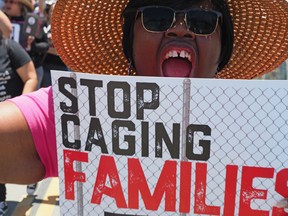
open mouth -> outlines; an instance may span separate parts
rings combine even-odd
[[[191,73],[192,67],[193,67],[191,59],[191,54],[184,50],[170,50],[165,56],[165,58],[162,64],[162,69],[164,76],[171,77],[189,77]]]

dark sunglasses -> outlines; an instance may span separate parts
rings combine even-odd
[[[143,27],[149,32],[157,33],[164,32],[171,28],[174,24],[176,20],[176,14],[183,13],[185,14],[184,20],[188,29],[195,34],[201,36],[206,36],[212,34],[216,30],[218,23],[219,18],[223,15],[220,12],[211,10],[205,10],[198,8],[177,11],[171,8],[162,6],[146,6],[144,7],[140,7],[137,12],[136,17],[137,18],[139,13],[141,13],[141,19]]]

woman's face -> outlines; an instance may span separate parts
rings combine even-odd
[[[188,30],[184,20],[184,14],[182,13],[176,15],[176,20],[172,28],[163,33],[152,33],[145,30],[142,25],[140,15],[135,22],[134,29],[133,54],[137,75],[148,76],[186,77],[203,78],[210,78],[214,76],[217,70],[221,48],[221,29],[218,24],[216,31],[210,35],[206,36],[199,36]],[[205,0],[197,5],[191,5],[191,8],[197,8],[201,7],[207,9],[212,9],[211,1]]]
[[[3,8],[4,12],[9,16],[21,16],[21,6],[19,2],[17,1],[19,0],[5,0]]]

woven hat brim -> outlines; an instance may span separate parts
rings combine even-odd
[[[233,18],[234,30],[234,42],[233,55],[225,69],[218,74],[222,78],[234,78],[249,79],[260,76],[272,71],[288,58],[288,2],[285,0],[227,0],[230,11]]]
[[[128,71],[128,63],[123,53],[122,42],[122,27],[121,14],[126,5],[129,0],[115,0],[111,1],[95,0],[58,0],[53,11],[52,22],[52,35],[54,45],[59,55],[66,65],[74,71],[104,74],[118,74],[125,75]],[[230,12],[233,18],[234,28],[234,47],[232,57],[227,65],[218,75],[222,78],[250,79],[262,75],[271,71],[277,67],[288,58],[288,4],[286,0],[227,0]]]
[[[53,43],[59,55],[63,61],[70,68],[75,71],[106,74],[126,74],[128,70],[128,63],[123,53],[122,46],[122,24],[120,19],[122,11],[124,8],[127,2],[126,0],[110,1],[105,1],[97,0],[93,1],[85,0],[58,0],[53,11],[52,22],[52,31]]]

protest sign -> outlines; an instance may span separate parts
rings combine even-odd
[[[284,209],[276,206],[277,202],[288,196],[288,88],[287,81],[197,79],[129,76],[115,76],[53,71],[52,76],[60,185],[60,204],[61,214],[80,215],[287,215]]]
[[[44,29],[45,23],[46,21],[44,17],[41,17],[34,13],[27,13],[27,15],[26,15],[23,28],[24,28],[24,32],[28,35],[34,36],[35,37],[39,39],[43,37],[44,31],[43,27]]]

